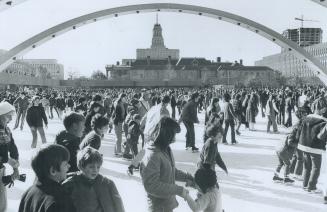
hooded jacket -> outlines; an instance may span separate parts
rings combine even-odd
[[[299,128],[298,134],[299,140],[299,142],[298,149],[303,150],[301,151],[317,154],[321,154],[326,150],[327,128],[327,119],[322,116],[316,114],[312,114],[305,117],[303,121]]]

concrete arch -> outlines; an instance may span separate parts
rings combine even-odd
[[[317,3],[325,7],[327,7],[327,0],[310,0]]]
[[[309,66],[310,69],[313,70],[314,74],[320,78],[325,85],[327,85],[327,71],[323,65],[315,58],[295,43],[285,38],[277,32],[263,25],[243,17],[223,11],[215,9],[191,5],[167,3],[154,3],[152,4],[142,4],[125,6],[107,9],[88,14],[72,19],[48,29],[30,38],[16,46],[0,57],[0,71],[3,71],[8,65],[12,63],[20,56],[21,56],[44,43],[58,36],[71,30],[77,29],[79,27],[104,19],[118,17],[122,15],[135,14],[153,12],[169,12],[184,13],[202,16],[204,16],[231,23],[251,31],[269,40],[286,49]]]

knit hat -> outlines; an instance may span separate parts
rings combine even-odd
[[[15,112],[15,107],[9,103],[5,101],[4,102],[0,102],[0,115],[2,115],[6,114],[10,112]]]

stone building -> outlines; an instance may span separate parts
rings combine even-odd
[[[232,85],[241,84],[246,85],[254,79],[260,79],[263,85],[270,85],[276,78],[279,74],[270,68],[262,66],[244,66],[242,60],[233,63],[229,62],[222,62],[219,56],[216,61],[211,61],[204,58],[198,57],[179,58],[179,49],[169,49],[165,47],[160,24],[156,23],[153,29],[153,35],[151,48],[147,49],[136,49],[136,59],[123,59],[121,63],[119,62],[115,65],[107,65],[106,68],[107,77],[111,80],[129,80],[135,82],[163,81],[167,82],[176,81],[181,83],[186,82],[196,82],[196,84],[209,85]]]

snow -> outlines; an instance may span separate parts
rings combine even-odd
[[[266,134],[266,119],[259,114],[255,125],[256,131],[248,131],[241,127],[241,136],[235,136],[239,143],[236,145],[227,145],[219,144],[219,150],[229,170],[229,176],[217,167],[217,172],[219,180],[219,184],[222,191],[223,205],[225,212],[246,212],[263,211],[268,212],[272,211],[285,212],[296,212],[300,211],[309,212],[313,211],[318,212],[327,212],[327,205],[323,204],[323,199],[322,194],[309,194],[302,190],[301,182],[296,181],[294,185],[288,185],[272,182],[273,173],[277,163],[277,159],[275,154],[275,150],[284,140],[288,130],[279,126],[280,134]],[[120,158],[114,157],[114,144],[115,138],[114,134],[105,135],[100,151],[104,156],[104,163],[100,172],[114,181],[122,197],[126,211],[141,212],[147,211],[147,206],[146,195],[138,172],[133,176],[129,176],[125,173],[130,162]],[[25,183],[19,182],[15,182],[15,186],[7,190],[9,207],[8,212],[17,211],[19,204],[21,195],[34,182],[34,175],[30,165],[30,158],[36,150],[31,150],[30,146],[32,140],[32,136],[26,123],[23,131],[17,130],[12,132],[19,150],[20,156],[20,173],[27,173],[27,179]],[[177,167],[182,170],[194,173],[196,169],[199,153],[193,153],[189,150],[185,151],[185,129],[182,125],[182,132],[177,135],[176,142],[171,145],[175,158]],[[56,134],[64,128],[60,120],[55,118],[49,122],[49,127],[46,131],[47,142],[53,142]],[[196,143],[197,147],[201,148],[203,143],[203,131],[204,113],[199,114],[200,124],[195,124],[196,132]],[[175,212],[190,211],[185,201],[178,197],[179,206]],[[191,189],[191,195],[195,197],[196,191]],[[327,176],[321,175],[320,179],[327,179]],[[7,167],[7,174],[11,172],[11,168]],[[324,162],[322,170],[326,169]],[[10,124],[12,129],[14,120]]]

